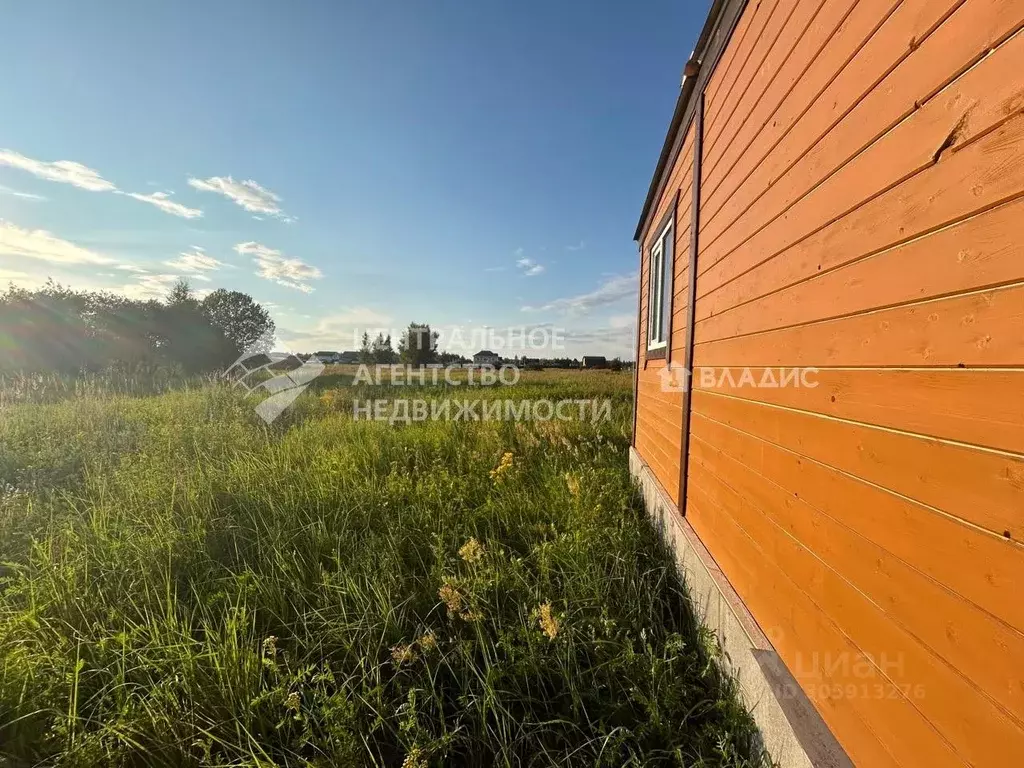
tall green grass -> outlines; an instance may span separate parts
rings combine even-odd
[[[503,397],[610,396],[615,403],[611,422],[428,422],[398,427],[352,420],[351,400],[380,394],[340,388],[330,380],[303,395],[286,418],[267,428],[237,390],[213,387],[145,398],[89,397],[3,410],[0,426],[0,765],[119,766],[734,766],[762,764],[749,719],[714,663],[713,639],[695,624],[670,558],[646,520],[627,470],[630,374],[533,375]]]
[[[56,373],[47,374],[11,372],[0,372],[0,409],[15,405],[54,403],[69,399],[123,395],[138,396],[158,394],[186,388],[204,387],[216,379],[214,375],[191,375],[167,366],[140,366],[125,370],[111,369],[94,372],[83,372],[76,375]]]

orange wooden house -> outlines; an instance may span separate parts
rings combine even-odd
[[[714,628],[771,752],[782,765],[945,766],[1024,766],[1024,32],[1024,0],[716,0],[687,72],[636,233],[641,263],[632,466],[653,514],[675,547],[700,615]]]

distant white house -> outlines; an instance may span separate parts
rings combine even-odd
[[[313,354],[319,361],[325,364],[338,364],[357,363],[359,360],[359,353],[352,351],[345,351],[341,352],[333,351],[319,351]]]
[[[482,350],[473,356],[473,361],[475,365],[497,365],[501,363],[501,357],[492,351],[486,350]]]

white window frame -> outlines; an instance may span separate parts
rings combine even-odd
[[[647,351],[651,351],[666,348],[668,339],[668,324],[672,319],[666,315],[671,309],[665,306],[667,296],[671,296],[671,286],[674,258],[673,223],[671,219],[660,232],[651,247],[648,259],[649,270],[648,297]]]

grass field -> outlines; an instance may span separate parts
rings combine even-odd
[[[352,420],[352,402],[358,398],[446,396],[444,388],[350,388],[351,371],[328,371],[272,426],[263,425],[242,393],[221,384],[139,398],[96,391],[31,405],[24,393],[0,410],[0,766],[544,766],[761,765],[748,718],[713,662],[713,638],[696,627],[671,562],[645,518],[627,470],[632,373],[526,373],[515,388],[476,388],[472,397],[530,399],[610,398],[610,421],[430,421],[403,426]]]

